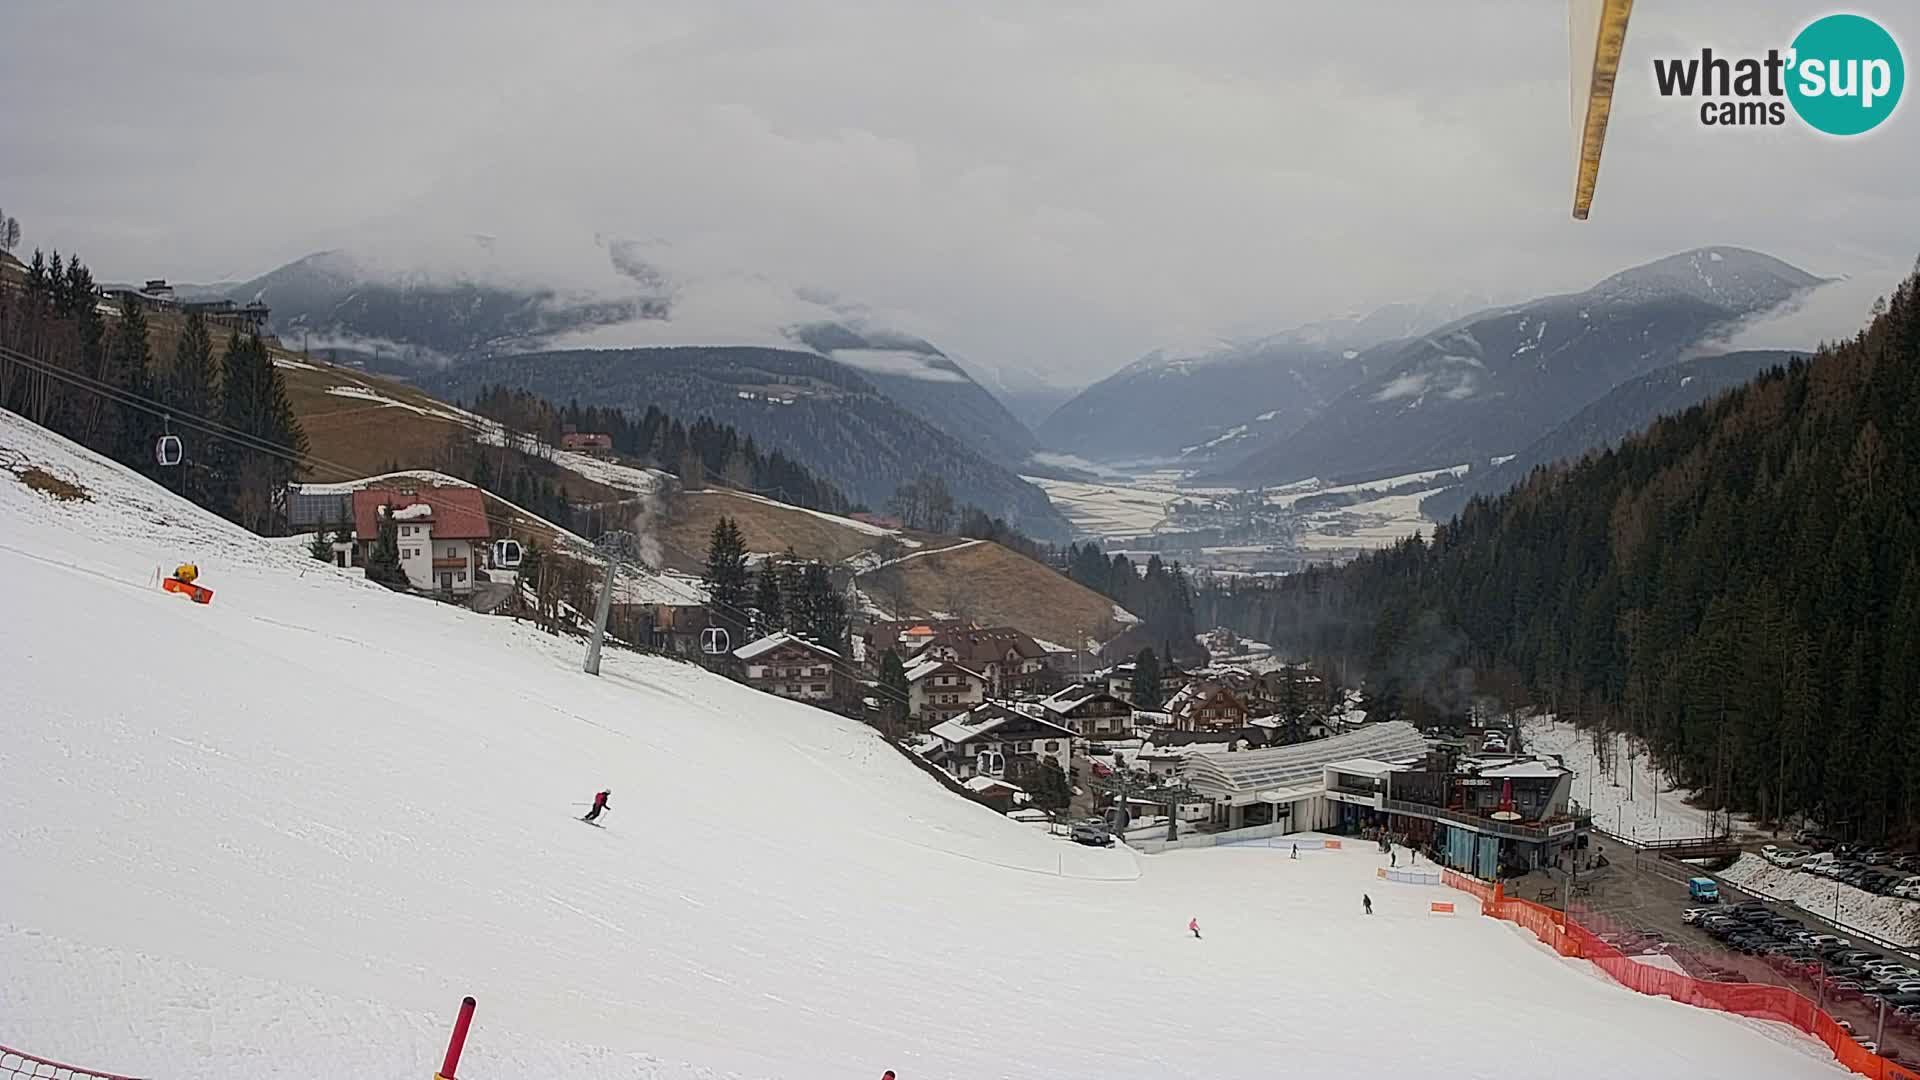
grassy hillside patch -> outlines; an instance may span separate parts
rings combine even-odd
[[[897,615],[915,615],[942,612],[988,625],[1010,625],[1049,641],[1068,646],[1091,637],[1104,642],[1125,629],[1115,618],[1111,601],[1050,568],[991,542],[958,546],[887,565],[858,577],[858,585],[875,603]]]

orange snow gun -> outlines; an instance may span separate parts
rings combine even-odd
[[[162,579],[161,586],[166,591],[185,595],[195,603],[204,605],[210,603],[213,597],[213,590],[195,583],[199,572],[194,564],[184,564],[176,568],[172,576]]]

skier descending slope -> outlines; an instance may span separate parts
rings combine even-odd
[[[1190,919],[1188,928],[1196,939],[1201,939],[1200,931],[1197,922],[1197,916]]]
[[[581,820],[594,824],[599,815],[608,808],[610,790],[603,790],[596,794],[591,808]]]

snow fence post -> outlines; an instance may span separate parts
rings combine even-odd
[[[435,1080],[455,1080],[456,1071],[477,1003],[471,995],[464,998],[453,1029],[441,1070],[436,1075]]]

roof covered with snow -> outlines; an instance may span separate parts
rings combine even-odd
[[[985,776],[974,776],[962,782],[963,786],[972,791],[979,793],[983,793],[996,790],[1003,790],[1019,793],[1025,791],[1020,787],[1002,779]]]
[[[906,676],[909,683],[917,683],[932,675],[944,672],[960,674],[984,682],[986,677],[959,664],[925,657],[905,667]]]
[[[739,659],[749,661],[772,652],[784,646],[795,646],[834,660],[840,659],[839,652],[783,631],[756,640],[735,650],[733,655]]]
[[[937,725],[930,730],[931,734],[949,744],[958,744],[990,734],[1010,724],[1033,725],[1046,736],[1070,739],[1074,736],[1070,730],[1044,719],[992,703],[985,703],[960,716]]]

